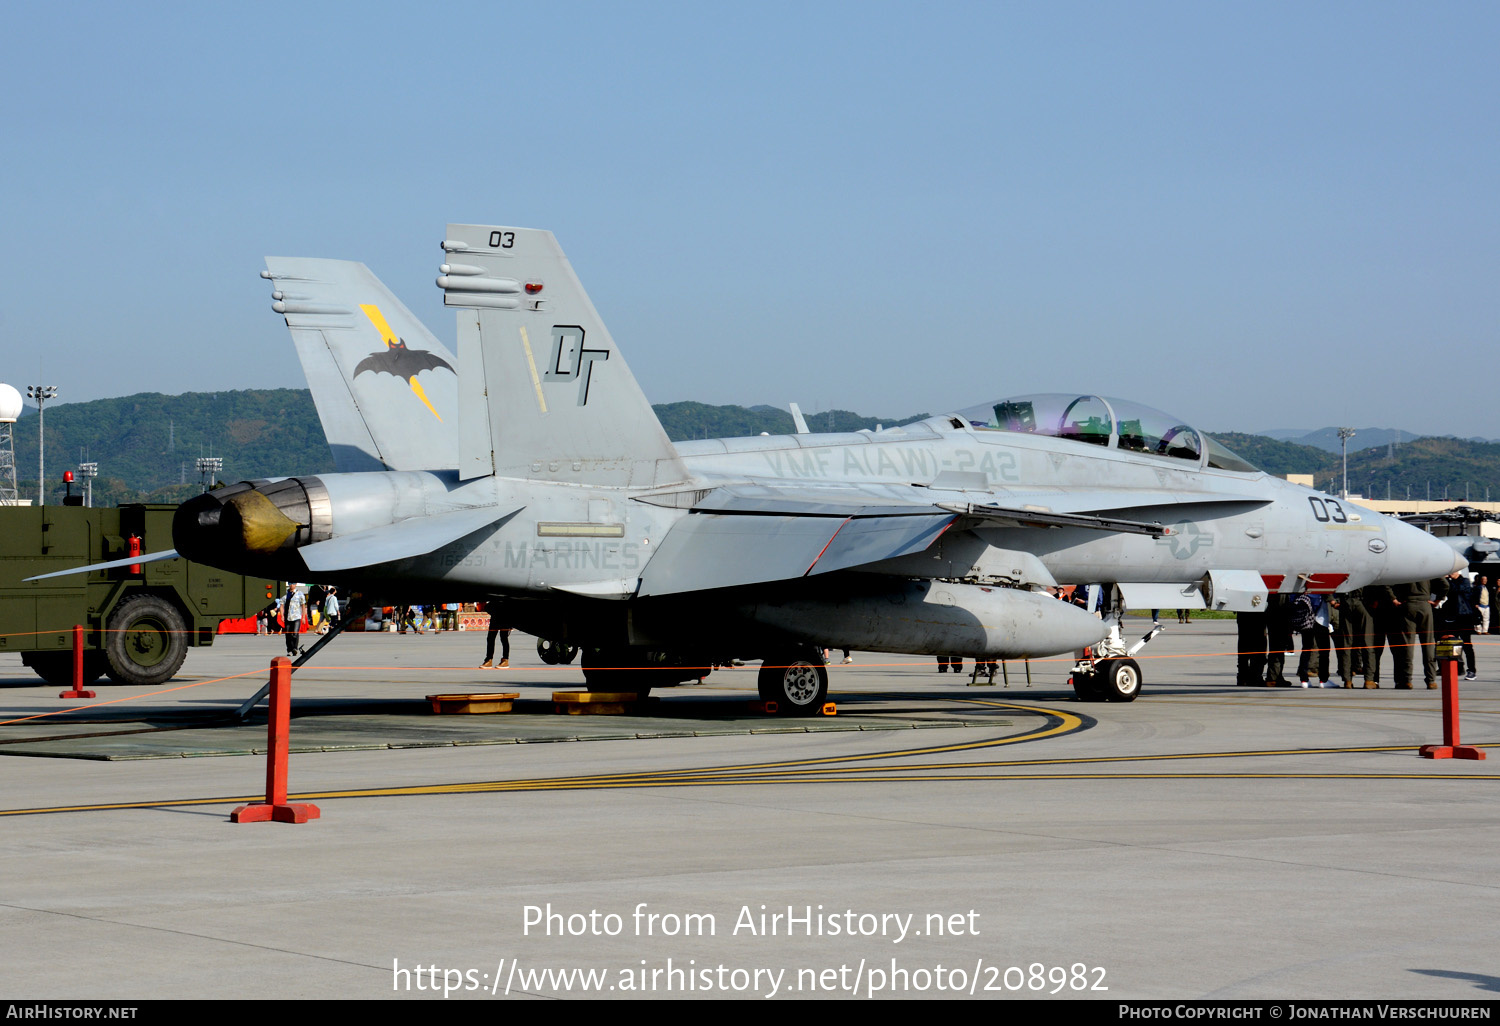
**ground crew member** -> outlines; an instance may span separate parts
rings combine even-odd
[[[1290,603],[1286,598],[1278,594],[1270,594],[1266,622],[1268,645],[1266,663],[1266,685],[1289,687],[1290,683],[1284,676],[1286,654],[1293,649],[1293,636]]]
[[[1411,651],[1404,634],[1404,604],[1398,600],[1394,590],[1388,585],[1372,585],[1362,589],[1362,599],[1371,621],[1370,647],[1366,651],[1364,688],[1379,688],[1380,664],[1385,647],[1389,644],[1395,666],[1394,673],[1396,681],[1409,680]]]
[[[1237,686],[1262,686],[1264,682],[1267,640],[1266,629],[1266,613],[1257,611],[1240,611],[1235,614],[1237,625]]]
[[[1409,646],[1420,646],[1425,684],[1430,688],[1436,688],[1437,682],[1433,608],[1434,604],[1431,585],[1428,580],[1397,586],[1397,595],[1403,599],[1404,617],[1403,632],[1408,638]],[[1410,672],[1411,656],[1408,648],[1407,671],[1404,680],[1399,678],[1396,687],[1409,689],[1412,685]]]
[[[1353,592],[1334,595],[1331,607],[1331,618],[1339,675],[1345,688],[1353,688],[1355,678],[1365,676],[1365,661],[1371,641],[1371,627],[1369,615],[1358,592]]]

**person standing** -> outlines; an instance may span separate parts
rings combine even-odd
[[[1487,577],[1481,575],[1473,587],[1472,603],[1476,610],[1478,617],[1478,632],[1486,635],[1490,633],[1490,593]]]
[[[1427,687],[1434,690],[1437,686],[1437,674],[1433,615],[1434,601],[1430,582],[1426,580],[1399,586],[1397,592],[1404,600],[1404,632],[1409,638],[1408,645],[1420,646],[1424,679]],[[1412,686],[1409,670],[1404,682],[1407,689]],[[1404,680],[1398,678],[1396,687],[1401,688]],[[1412,661],[1408,649],[1408,667]]]
[[[324,600],[324,623],[322,633],[324,633],[339,621],[340,605],[336,593],[336,589],[328,586]]]
[[[1304,594],[1297,597],[1295,607],[1296,625],[1301,633],[1301,653],[1298,664],[1298,678],[1300,685],[1305,688],[1310,686],[1309,672],[1315,673],[1319,688],[1331,687],[1328,677],[1329,661],[1328,647],[1330,634],[1329,607],[1326,597],[1318,594]]]
[[[1365,662],[1370,643],[1370,619],[1358,589],[1352,592],[1336,594],[1331,603],[1330,619],[1336,653],[1339,676],[1345,688],[1353,688],[1355,679],[1365,676]]]
[[[401,606],[398,618],[398,634],[405,634],[408,626],[417,634],[421,635],[425,633],[421,625],[422,606]]]
[[[1241,611],[1235,613],[1237,625],[1237,686],[1263,686],[1266,661],[1267,636],[1266,631],[1266,613],[1258,611]]]
[[[1266,616],[1267,638],[1268,642],[1266,660],[1266,686],[1277,687],[1288,687],[1292,685],[1284,676],[1286,654],[1293,650],[1293,633],[1291,619],[1292,610],[1287,597],[1273,593],[1268,598],[1268,610]]]
[[[284,630],[287,656],[294,657],[302,654],[299,645],[302,624],[305,614],[305,599],[298,584],[290,584],[283,604]]]
[[[1455,571],[1445,579],[1439,579],[1433,583],[1432,593],[1439,601],[1435,611],[1435,628],[1438,635],[1457,637],[1461,644],[1466,666],[1465,680],[1471,681],[1476,679],[1476,666],[1472,635],[1477,616],[1473,604],[1473,593],[1470,583],[1464,579],[1460,571]]]
[[[495,609],[489,609],[489,620],[486,641],[486,650],[484,660],[481,664],[481,668],[491,668],[495,665],[493,661],[497,634],[502,645],[499,668],[509,668],[509,638],[512,628],[500,626],[497,616],[499,611]],[[481,608],[487,608],[492,604],[484,603]]]
[[[1401,687],[1403,680],[1410,688],[1411,658],[1411,646],[1405,634],[1404,605],[1390,585],[1370,585],[1362,590],[1363,603],[1369,614],[1372,623],[1371,644],[1366,653],[1364,688],[1373,689],[1380,687],[1380,663],[1387,644],[1391,648],[1396,686]]]

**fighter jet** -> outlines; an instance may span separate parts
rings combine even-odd
[[[1133,700],[1142,674],[1118,638],[1125,606],[1263,610],[1269,593],[1327,592],[1436,577],[1454,569],[1454,551],[1424,532],[1351,503],[1268,476],[1179,419],[1138,404],[1094,395],[1030,395],[989,402],[886,431],[670,442],[552,234],[542,229],[449,224],[437,283],[459,320],[456,361],[409,326],[390,330],[360,306],[316,299],[316,269],[270,269],[287,322],[309,339],[364,338],[336,363],[357,400],[363,372],[391,388],[375,407],[354,403],[370,436],[353,447],[389,469],[239,483],[182,505],[174,522],[175,551],[195,561],[261,576],[327,581],[374,596],[490,599],[514,627],[582,647],[589,686],[639,691],[698,678],[732,658],[761,660],[760,695],[786,713],[816,713],[828,695],[822,648],[1010,659],[1087,650],[1073,673],[1080,698]],[[1051,596],[1063,584],[1104,584],[1109,598],[1104,620]],[[442,433],[401,457],[380,438],[433,430],[436,417]],[[408,386],[447,379],[456,370],[452,409]],[[393,337],[430,358],[391,357]]]

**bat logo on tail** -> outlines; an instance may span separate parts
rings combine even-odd
[[[387,347],[384,351],[371,354],[359,362],[354,371],[355,377],[364,372],[388,373],[407,380],[413,392],[439,421],[443,420],[426,396],[416,377],[424,371],[441,367],[453,372],[453,368],[446,361],[426,350],[410,350],[403,340],[395,336],[377,306],[361,304],[361,309],[376,328]]]

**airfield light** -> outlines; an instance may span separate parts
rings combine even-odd
[[[27,395],[36,401],[38,408],[38,435],[39,455],[38,506],[45,506],[44,440],[44,402],[56,397],[58,389],[55,385],[34,385],[27,388]]]
[[[1337,432],[1341,441],[1343,472],[1343,480],[1341,498],[1347,501],[1348,497],[1347,458],[1347,440],[1357,434],[1353,428],[1345,427],[1340,427]]]
[[[196,467],[202,478],[203,492],[207,492],[213,484],[216,476],[222,468],[223,459],[215,457],[199,457],[196,462]]]
[[[85,482],[85,506],[92,507],[91,494],[92,481],[98,474],[98,462],[84,462],[79,464],[77,476]]]

